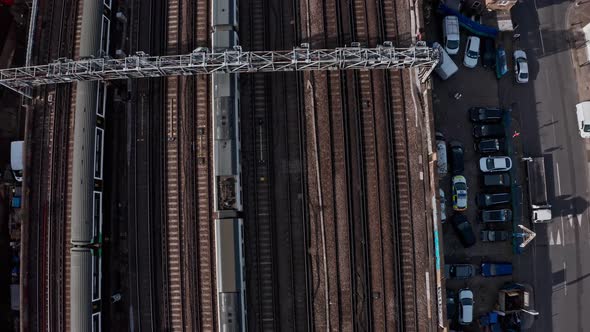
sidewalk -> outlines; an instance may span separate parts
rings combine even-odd
[[[590,23],[590,0],[581,0],[573,3],[568,10],[567,14],[566,21],[571,30],[572,42],[572,59],[578,84],[578,96],[580,101],[590,100],[590,51],[586,51],[590,46],[586,40],[584,33],[582,29]],[[590,27],[585,29],[590,30]]]

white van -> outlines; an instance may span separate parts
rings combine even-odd
[[[446,51],[449,55],[453,55],[458,54],[460,45],[460,41],[459,22],[457,16],[446,16],[443,20],[443,29],[444,43],[444,47]]]
[[[576,111],[578,126],[579,131],[582,138],[590,138],[590,101],[586,101],[580,103],[576,105]]]
[[[440,58],[438,63],[435,69],[436,73],[442,78],[440,79],[446,80],[456,73],[458,70],[457,66],[450,57],[444,49],[438,42],[433,43],[433,48],[440,50]]]
[[[24,141],[12,141],[11,144],[11,167],[14,177],[18,182],[22,182],[23,170],[23,151]]]
[[[441,132],[436,132],[435,136],[436,140],[437,158],[437,164],[438,174],[442,176],[446,175],[448,171],[447,156],[446,142],[444,137]]]

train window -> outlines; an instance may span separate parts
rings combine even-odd
[[[101,277],[102,279],[101,270],[101,257],[97,255],[93,255],[92,258],[92,300],[97,301],[101,299]]]
[[[97,93],[96,110],[96,114],[102,117],[104,117],[105,109],[106,106],[107,88],[106,84],[102,83],[98,83],[97,88]]]
[[[94,219],[93,224],[93,237],[97,236],[101,233],[102,229],[102,192],[96,191],[94,191],[93,216]]]
[[[106,55],[109,53],[110,33],[110,21],[107,17],[103,15],[102,20],[101,41],[101,50],[105,53],[102,55]]]
[[[104,131],[102,128],[96,127],[95,134],[95,158],[94,169],[95,179],[102,180],[103,170],[103,157]]]
[[[99,312],[92,314],[92,332],[100,332],[101,330],[101,313]]]

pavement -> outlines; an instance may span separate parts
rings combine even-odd
[[[581,101],[590,100],[590,55],[587,49],[588,45],[582,30],[586,25],[590,24],[590,2],[578,1],[571,5],[566,12],[566,23],[570,28],[571,33],[570,42],[573,46],[571,50],[572,60],[574,68],[574,72],[578,83],[578,99]]]

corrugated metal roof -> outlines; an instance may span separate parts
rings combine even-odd
[[[92,254],[90,249],[86,248],[71,248],[71,276],[70,280],[71,306],[70,315],[71,331],[82,332],[91,331],[92,327],[92,304],[91,300],[92,282]]]

